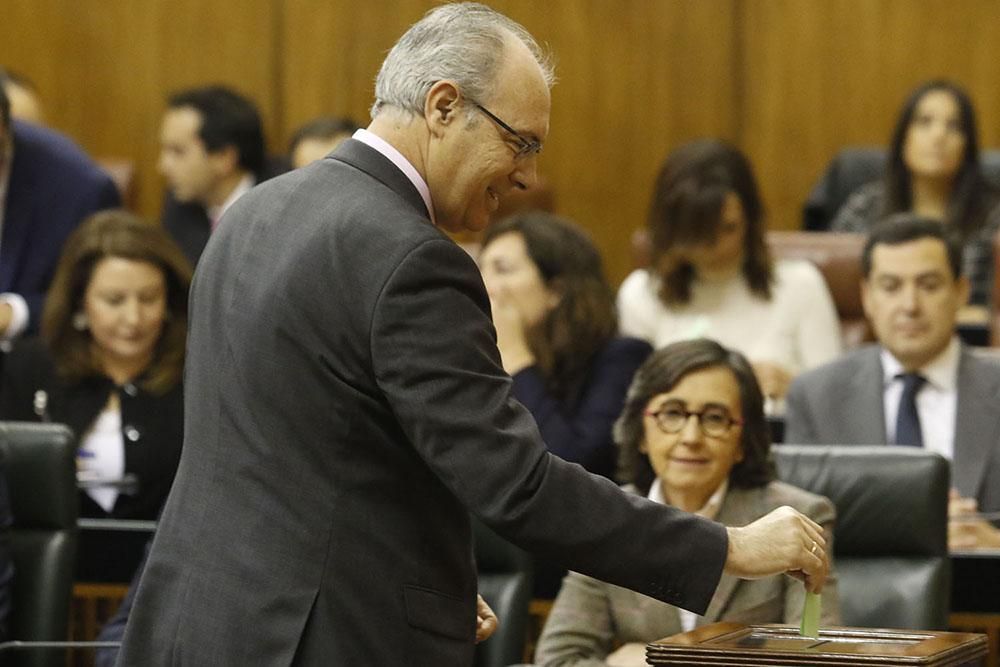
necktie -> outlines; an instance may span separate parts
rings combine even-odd
[[[895,437],[895,444],[922,447],[923,443],[922,435],[916,403],[916,395],[927,379],[916,373],[904,373],[897,376],[903,383],[903,389],[898,406]]]

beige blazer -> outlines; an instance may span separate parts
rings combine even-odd
[[[619,645],[631,642],[646,643],[682,632],[678,608],[628,590],[571,571],[564,580],[537,646],[535,663],[545,667],[597,667]],[[800,620],[804,597],[804,587],[797,579],[784,575],[749,581],[724,574],[704,616],[697,620],[698,627],[722,620],[749,623],[782,623],[797,624]],[[783,504],[792,506],[824,527],[831,552],[835,508],[828,499],[775,480],[764,487],[748,489],[730,487],[717,516],[716,521],[729,526],[744,526]],[[822,625],[837,625],[840,618],[835,576],[832,572],[823,593]]]

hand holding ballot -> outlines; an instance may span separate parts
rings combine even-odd
[[[816,593],[821,592],[829,570],[829,559],[826,549],[826,541],[822,528],[809,518],[792,508],[784,506],[743,527],[728,527],[729,545],[725,571],[734,576],[745,579],[757,579],[785,572],[804,581],[808,591]]]

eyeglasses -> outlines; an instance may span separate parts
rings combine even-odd
[[[700,411],[690,411],[678,403],[668,403],[656,411],[645,410],[644,414],[653,418],[661,432],[668,434],[675,434],[682,430],[691,416],[696,416],[703,435],[711,437],[720,437],[726,435],[733,425],[741,425],[745,422],[740,419],[734,419],[724,407],[718,406],[708,406]]]
[[[511,134],[517,146],[514,156],[514,160],[520,160],[532,155],[540,153],[542,149],[541,141],[528,139],[519,133],[506,123],[479,103],[473,101],[472,104],[500,127],[504,130]]]

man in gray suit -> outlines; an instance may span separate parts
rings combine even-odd
[[[511,383],[500,362],[486,293],[474,261],[440,230],[482,229],[506,192],[529,185],[535,179],[535,155],[547,133],[552,73],[535,42],[523,28],[480,4],[453,4],[436,8],[407,32],[388,55],[378,76],[372,123],[329,157],[256,187],[233,206],[207,245],[192,287],[184,452],[128,622],[120,665],[468,665],[489,627],[477,627],[476,575],[468,511],[519,545],[575,569],[701,613],[725,570],[743,578],[792,570],[813,590],[821,589],[828,567],[821,527],[791,508],[782,508],[743,528],[728,528],[621,492],[614,484],[547,454],[531,415],[511,397]]]
[[[800,444],[910,444],[936,451],[952,461],[953,492],[949,541],[952,548],[1000,546],[1000,530],[975,516],[976,511],[1000,511],[1000,365],[973,353],[961,344],[955,332],[957,316],[969,295],[969,282],[961,273],[961,244],[942,224],[909,214],[897,214],[872,230],[862,255],[862,303],[879,341],[802,375],[795,379],[787,396],[785,441]]]

